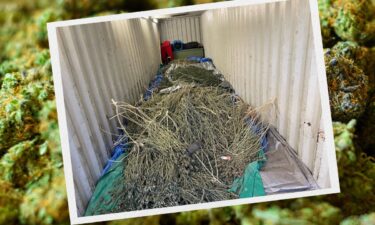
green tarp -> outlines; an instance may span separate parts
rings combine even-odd
[[[259,161],[257,161],[249,164],[246,168],[243,176],[234,180],[232,187],[230,190],[231,191],[235,193],[239,193],[239,197],[242,198],[252,197],[257,196],[264,196],[265,194],[264,188],[259,169],[260,169],[260,165]]]
[[[120,156],[118,161],[114,162],[109,171],[101,177],[97,184],[94,192],[88,204],[85,214],[85,216],[96,215],[117,212],[117,206],[122,203],[119,201],[124,193],[124,188],[125,182],[123,176],[125,165],[121,160],[126,154]],[[263,165],[264,161],[261,160],[250,163],[246,168],[242,177],[238,178],[234,181],[230,191],[238,194],[240,198],[244,198],[258,196],[264,196],[265,193],[262,180],[260,174],[260,170]],[[264,154],[261,150],[261,158],[263,158]]]
[[[85,216],[103,214],[114,212],[116,212],[116,206],[122,203],[118,201],[120,200],[123,193],[124,186],[125,184],[123,176],[125,167],[125,164],[120,160],[113,163],[109,171],[99,179],[94,192],[88,204],[85,214]],[[125,154],[124,154],[119,157],[119,160],[123,158]]]

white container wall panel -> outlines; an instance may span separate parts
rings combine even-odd
[[[276,116],[268,119],[286,139],[291,146],[296,150],[299,156],[310,169],[322,187],[329,183],[317,175],[327,173],[321,170],[329,169],[321,161],[323,151],[318,150],[322,144],[319,135],[323,130],[321,123],[322,108],[321,107],[317,69],[314,50],[312,28],[308,0],[290,0],[290,1],[221,9],[206,11],[201,17],[203,43],[206,56],[212,58],[216,66],[226,77],[240,96],[254,107],[258,107],[273,101],[276,109]],[[330,179],[326,175],[324,179]]]
[[[139,100],[150,80],[156,75],[160,62],[159,34],[157,24],[145,19],[132,19],[127,20],[107,22],[75,26],[63,27],[57,29],[63,88],[68,127],[69,144],[71,155],[76,200],[79,214],[82,215],[95,187],[97,181],[105,164],[110,156],[113,142],[116,137],[118,124],[116,119],[108,120],[116,114],[111,100],[133,102]]]
[[[170,41],[176,40],[180,40],[186,43],[187,42],[196,41],[201,43],[202,39],[201,32],[201,21],[199,16],[187,16],[185,17],[174,17],[160,20],[159,26],[161,41],[169,40]]]

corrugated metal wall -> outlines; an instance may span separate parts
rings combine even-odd
[[[66,109],[72,166],[74,173],[73,177],[76,191],[75,196],[79,214],[83,215],[87,202],[91,196],[104,165],[107,161],[110,154],[113,141],[111,133],[117,133],[115,120],[109,122],[108,118],[115,114],[111,103],[111,99],[118,101],[128,101],[132,102],[140,98],[151,78],[155,75],[160,63],[160,42],[157,24],[145,19],[133,19],[84,25],[64,27],[57,29],[63,87]]]
[[[237,92],[247,101],[254,106],[260,106],[270,101],[275,100],[277,112],[277,117],[271,118],[270,120],[298,153],[301,158],[311,170],[321,186],[329,185],[328,176],[318,176],[327,173],[327,166],[321,166],[321,160],[325,157],[322,152],[323,145],[321,118],[322,114],[313,42],[312,27],[308,0],[292,0],[284,2],[279,2],[241,7],[212,10],[204,13],[201,18],[203,42],[207,57],[211,57],[218,68],[233,85]]]
[[[189,16],[185,17],[176,17],[165,19],[160,20],[159,24],[161,41],[168,40],[172,41],[175,40],[180,40],[184,42],[188,42],[195,41],[201,43],[202,39],[201,38],[201,24],[199,16]]]

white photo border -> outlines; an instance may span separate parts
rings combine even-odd
[[[330,188],[316,190],[248,198],[190,205],[186,205],[128,212],[115,213],[91,216],[78,216],[74,186],[72,165],[69,142],[67,122],[64,99],[57,35],[57,28],[68,26],[87,24],[111,21],[138,18],[169,14],[182,13],[213,9],[259,4],[289,1],[287,0],[236,0],[223,2],[202,4],[180,7],[121,14],[71,20],[48,23],[48,35],[52,67],[60,133],[68,201],[70,220],[72,224],[80,224],[123,219],[188,211],[246,204],[296,198],[328,194],[339,193],[340,191],[334,141],[327,83],[319,18],[318,6],[316,0],[309,0],[315,54],[322,108],[322,116],[323,124],[325,129],[326,145],[329,150],[322,154],[327,154],[330,182]]]

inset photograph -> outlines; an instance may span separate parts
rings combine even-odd
[[[339,192],[339,187],[330,110],[317,3],[309,0],[269,1],[252,0],[215,3],[50,23],[48,27],[59,123],[63,153],[71,222],[77,224],[243,204],[333,193]]]

